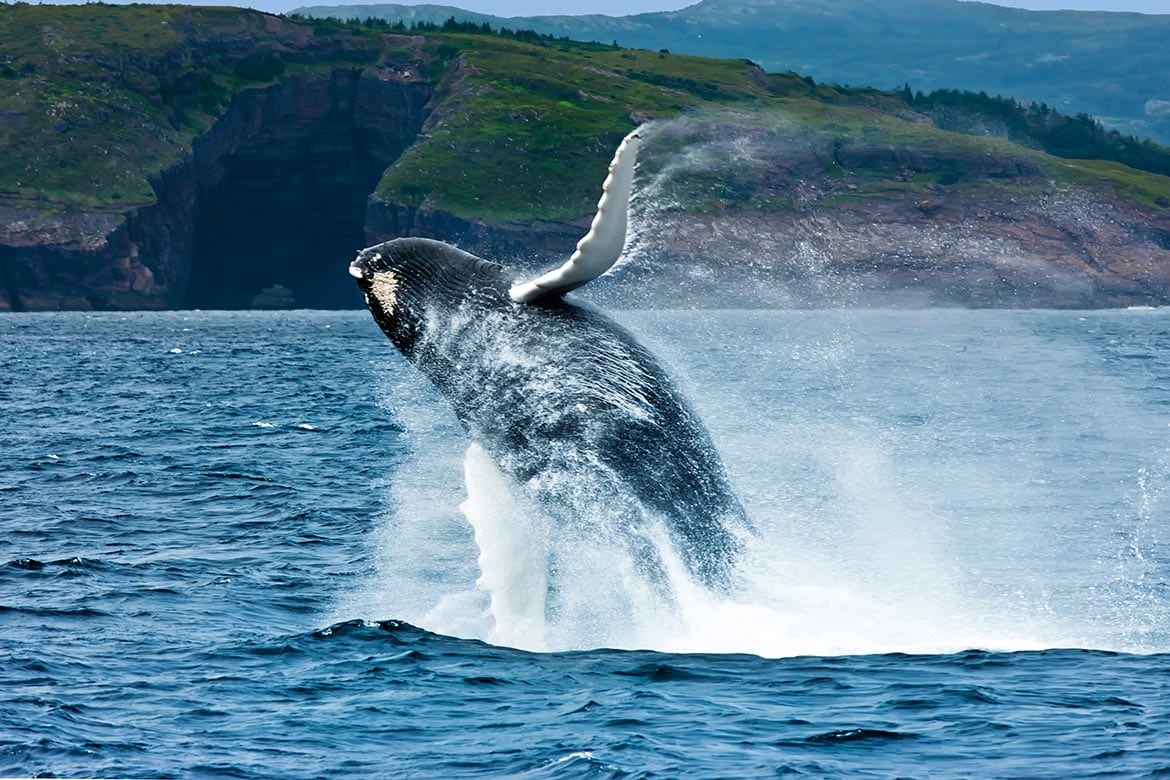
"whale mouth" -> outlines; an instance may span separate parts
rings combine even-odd
[[[369,283],[380,273],[389,269],[388,259],[384,253],[379,250],[384,244],[360,250],[348,267],[348,274],[360,283]]]

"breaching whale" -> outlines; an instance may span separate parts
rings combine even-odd
[[[619,324],[586,304],[564,299],[564,294],[601,275],[615,263],[623,249],[639,135],[627,135],[614,156],[592,226],[565,265],[530,281],[519,281],[502,266],[435,240],[402,237],[362,250],[349,268],[376,322],[394,344],[446,397],[466,431],[531,503],[586,544],[625,544],[644,571],[662,573],[663,537],[696,580],[713,589],[727,590],[739,545],[750,525],[706,430],[655,357]]]

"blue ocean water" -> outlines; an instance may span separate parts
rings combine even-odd
[[[757,530],[729,599],[681,591],[670,614],[613,614],[623,649],[605,649],[566,629],[536,640],[494,613],[492,599],[527,587],[509,522],[520,510],[499,493],[498,476],[468,444],[441,398],[393,350],[364,312],[11,314],[0,321],[0,775],[318,777],[324,776],[713,777],[1134,777],[1170,775],[1170,311],[1030,312],[928,310],[623,312],[616,314],[666,362],[710,429]]]

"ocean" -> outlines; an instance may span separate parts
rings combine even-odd
[[[1170,309],[1100,311],[835,310],[621,311],[612,313],[662,359],[708,428],[754,526],[728,595],[677,585],[668,604],[644,602],[638,571],[612,570],[609,550],[581,549],[575,572],[596,572],[631,595],[609,614],[604,643],[571,625],[521,626],[500,606],[536,587],[526,563],[523,515],[488,458],[469,443],[442,397],[387,342],[365,311],[3,314],[0,329],[0,776],[317,778],[321,777],[738,778],[773,776],[1034,778],[1170,776]],[[565,576],[556,586],[590,599],[589,578]]]

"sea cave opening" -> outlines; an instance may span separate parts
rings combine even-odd
[[[412,96],[409,90],[379,91],[362,84],[363,79],[339,80],[335,74],[328,88],[281,89],[252,105],[232,105],[241,115],[224,117],[195,147],[194,161],[200,186],[195,221],[195,253],[183,307],[210,309],[272,308],[357,308],[361,298],[346,270],[356,251],[366,245],[364,227],[367,201],[384,171],[418,134],[425,96]]]

